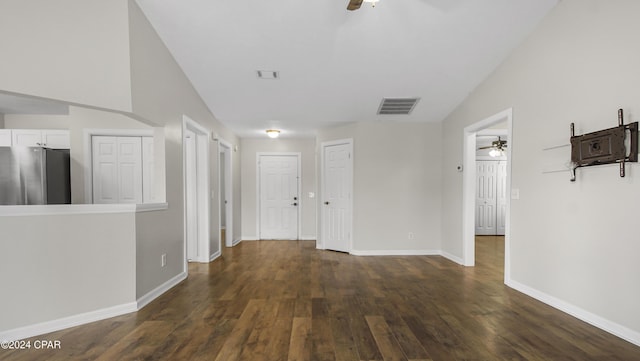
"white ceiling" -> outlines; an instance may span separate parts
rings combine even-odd
[[[375,8],[365,3],[359,11],[346,11],[348,0],[271,0],[249,1],[227,0],[136,0],[215,116],[242,137],[263,137],[265,128],[279,128],[284,137],[312,136],[317,128],[357,121],[385,121],[440,122],[483,80],[487,77],[532,30],[545,14],[556,4],[558,0],[381,0]],[[376,112],[383,97],[417,97],[421,98],[411,115],[379,116]],[[279,80],[262,80],[257,77],[256,70],[274,70],[279,72]]]

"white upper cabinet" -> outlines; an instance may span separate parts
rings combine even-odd
[[[29,129],[12,129],[12,146],[26,146],[35,147],[39,146],[57,149],[70,149],[70,136],[68,130],[51,130]]]
[[[42,141],[45,147],[49,148],[58,149],[70,149],[70,134],[68,130],[42,130]]]
[[[0,146],[11,146],[12,144],[12,133],[10,129],[0,129]]]

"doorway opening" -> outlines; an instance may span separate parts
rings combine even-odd
[[[512,109],[510,108],[480,121],[465,127],[463,131],[463,170],[463,248],[463,264],[466,266],[475,266],[475,258],[476,214],[476,200],[477,178],[476,163],[477,139],[478,133],[499,123],[506,122],[506,127],[507,137],[511,144],[512,136]],[[505,283],[510,277],[510,258],[509,253],[510,231],[510,208],[511,180],[511,156],[512,148],[510,143],[506,150],[506,164],[505,187],[504,191],[507,196],[505,200],[504,213],[505,261],[504,267]]]
[[[184,205],[184,233],[185,263],[190,261],[206,263],[210,261],[210,249],[209,236],[210,232],[209,215],[209,164],[208,160],[209,148],[209,134],[207,130],[186,116],[183,116],[183,157]]]
[[[219,232],[219,237],[221,243],[223,240],[226,247],[231,247],[236,245],[239,241],[234,243],[233,238],[233,201],[232,197],[233,193],[232,172],[232,157],[231,144],[219,138],[219,166],[218,170],[219,178],[219,188],[218,192],[219,196],[219,212],[220,218],[218,224],[220,225]]]

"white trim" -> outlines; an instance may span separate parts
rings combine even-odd
[[[53,215],[91,214],[124,213],[132,213],[136,212],[137,204],[66,204],[64,205],[16,205],[0,206],[0,216],[30,216]]]
[[[443,253],[439,250],[351,250],[349,253],[356,256],[427,256],[440,255]]]
[[[81,325],[114,317],[137,311],[136,302],[131,302],[110,307],[53,320],[35,324],[0,332],[0,340],[19,340],[61,330]]]
[[[201,125],[184,114],[183,116],[181,140],[183,173],[183,234],[184,258],[183,272],[188,273],[187,232],[187,219],[186,211],[187,207],[186,168],[185,134],[187,129],[195,133],[196,149],[196,166],[198,170],[196,177],[196,195],[199,200],[197,206],[198,227],[197,238],[198,257],[195,261],[204,263],[208,262],[210,255],[209,251],[210,247],[210,189],[209,146],[210,132]]]
[[[219,251],[215,252],[212,254],[211,255],[209,259],[209,262],[211,262],[220,257],[222,253],[221,254],[221,250],[217,250]]]
[[[317,237],[313,235],[305,235],[300,237],[300,240],[309,241],[316,241],[317,239]]]
[[[324,237],[322,233],[324,220],[322,216],[323,215],[322,200],[324,196],[323,192],[325,179],[324,174],[324,148],[330,146],[345,144],[349,146],[350,158],[349,188],[350,194],[349,211],[350,215],[349,218],[350,222],[349,226],[349,253],[353,250],[354,239],[353,238],[353,229],[354,209],[353,205],[354,193],[354,177],[355,165],[354,142],[353,138],[348,138],[331,141],[323,142],[320,145],[320,184],[318,201],[316,202],[317,206],[317,217],[318,219],[316,249],[326,249]]]
[[[241,240],[242,241],[257,241],[260,239],[256,236],[243,236]]]
[[[298,195],[297,218],[297,224],[296,239],[300,239],[302,220],[301,222],[302,196],[302,178],[301,159],[302,157],[301,152],[256,152],[256,173],[257,177],[256,188],[257,201],[256,218],[257,223],[256,226],[256,231],[258,235],[258,239],[260,239],[261,230],[260,229],[260,201],[261,197],[260,190],[260,158],[263,156],[287,156],[296,157],[297,163],[297,191]]]
[[[233,241],[232,246],[235,246],[244,240],[241,239],[237,239]]]
[[[221,215],[220,208],[224,206],[225,207],[225,213],[226,217],[224,230],[228,229],[230,231],[225,233],[225,247],[233,247],[233,173],[233,152],[231,143],[219,138],[218,141],[218,178],[220,174],[220,169],[219,158],[221,153],[219,149],[223,148],[227,149],[221,154],[224,154],[225,162],[225,199],[229,202],[226,204],[223,203],[224,200],[220,192],[220,182],[218,182],[218,198],[219,202],[218,207],[219,208],[218,215],[218,224],[221,225]],[[222,241],[220,240],[220,250]]]
[[[187,272],[182,272],[162,284],[144,295],[137,299],[137,309],[140,310],[141,309],[160,296],[181,282],[187,278]]]
[[[581,320],[625,340],[640,347],[640,332],[635,331],[624,326],[606,319],[567,302],[538,290],[525,285],[513,280],[509,280],[506,285],[535,299]]]
[[[510,108],[463,128],[463,165],[462,230],[463,265],[468,266],[475,266],[475,182],[476,172],[475,168],[476,156],[476,136],[478,132],[484,129],[500,122],[507,121],[507,136],[509,140],[513,140],[512,123],[512,108]],[[505,267],[504,271],[505,283],[510,277],[510,218],[511,198],[507,197],[506,211],[505,248]],[[511,194],[511,176],[512,152],[513,146],[507,147],[507,187],[506,191],[508,195]]]
[[[0,206],[0,216],[31,216],[54,215],[98,214],[123,213],[135,213],[164,210],[168,209],[168,203],[150,203],[146,204],[75,204],[53,205],[18,205]]]
[[[461,265],[464,265],[464,260],[461,258],[447,252],[442,251],[441,254],[442,257],[449,259],[449,260]]]
[[[144,129],[101,129],[85,128],[83,132],[84,172],[84,183],[85,203],[93,203],[93,175],[92,138],[94,136],[111,136],[154,137],[154,128]]]
[[[147,212],[154,211],[167,210],[168,208],[168,203],[145,203],[141,204],[136,204],[136,212]]]

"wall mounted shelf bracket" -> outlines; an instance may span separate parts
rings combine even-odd
[[[623,109],[618,109],[618,126],[616,127],[576,136],[574,129],[574,123],[571,123],[571,181],[576,181],[576,168],[616,163],[620,163],[620,177],[625,177],[625,166],[626,162],[638,162],[638,121],[624,126],[623,113]]]

